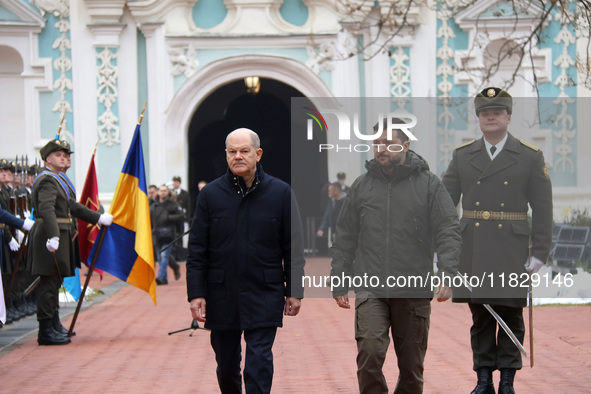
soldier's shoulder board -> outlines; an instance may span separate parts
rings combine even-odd
[[[475,142],[475,140],[470,140],[472,141],[467,142],[456,147],[456,149],[459,149],[464,147],[469,146]]]
[[[520,143],[525,146],[535,151],[539,151],[541,149],[536,146],[526,141],[522,140],[520,140]]]

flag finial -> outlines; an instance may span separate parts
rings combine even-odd
[[[61,131],[65,116],[65,110],[62,114],[61,120],[59,126],[56,136],[56,139],[59,139]]]
[[[147,103],[146,101],[145,103],[140,116],[138,121],[138,125],[141,125],[143,118]]]

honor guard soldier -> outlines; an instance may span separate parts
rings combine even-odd
[[[60,324],[58,310],[58,291],[64,277],[75,275],[75,266],[81,263],[75,260],[74,229],[72,216],[93,224],[110,225],[113,217],[109,214],[99,214],[76,202],[72,197],[68,186],[58,174],[65,170],[67,157],[71,153],[70,146],[66,141],[56,139],[48,142],[39,152],[46,167],[39,169],[39,174],[33,183],[32,201],[33,211],[37,222],[30,233],[30,241],[28,257],[28,265],[33,275],[40,276],[37,300],[37,317],[39,324],[38,341],[39,345],[59,345],[71,343],[66,335],[67,330]]]
[[[473,322],[470,332],[473,357],[473,366],[478,378],[473,394],[495,394],[492,371],[500,370],[499,394],[514,393],[513,383],[515,374],[522,366],[520,351],[485,308],[483,304],[489,304],[505,322],[522,344],[525,334],[523,308],[526,304],[527,287],[511,285],[510,276],[518,278],[520,283],[532,273],[537,272],[547,259],[550,251],[552,226],[552,187],[542,151],[529,143],[514,137],[507,129],[511,121],[513,101],[511,95],[500,88],[490,87],[477,94],[474,103],[483,137],[456,148],[449,166],[442,179],[455,204],[462,200],[463,213],[460,221],[463,241],[459,272],[469,277],[490,278],[480,287],[454,289],[454,302],[468,302]],[[528,222],[528,204],[531,208],[532,226]]]
[[[3,285],[4,285],[6,308],[6,323],[9,324],[26,316],[28,310],[21,300],[18,283],[18,275],[13,279],[13,273],[16,268],[16,272],[20,271],[19,267],[15,267],[16,253],[19,250],[21,237],[24,233],[16,231],[21,227],[15,227],[10,225],[3,229],[0,250],[0,255]],[[0,182],[1,186],[0,195],[0,207],[14,215],[16,215],[17,208],[16,203],[16,192],[14,189],[14,173],[16,169],[16,163],[2,158],[0,161]]]

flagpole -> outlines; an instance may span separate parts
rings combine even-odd
[[[61,130],[64,120],[66,112],[64,111],[62,114],[62,116],[59,127],[57,133],[57,138],[59,139],[61,131]]]
[[[88,285],[90,280],[103,242],[107,227],[104,227],[101,232],[96,250],[91,263],[79,300],[69,329],[67,335],[69,337],[71,337],[74,330],[74,327],[83,302]]]
[[[70,327],[67,334],[68,337],[71,337],[73,332],[76,321],[81,308],[82,303],[84,299],[85,293],[87,288],[99,255],[102,245],[107,229],[105,225],[101,230],[97,246],[86,278],[85,283],[83,288],[74,314],[72,320]],[[138,125],[142,125],[141,124],[146,106],[147,103],[145,103],[142,111],[138,121]],[[95,153],[96,151],[96,144],[95,146]],[[97,142],[98,145],[98,139]]]

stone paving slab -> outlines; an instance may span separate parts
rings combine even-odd
[[[41,347],[36,344],[36,329],[0,353],[0,393],[169,393],[216,393],[215,363],[207,330],[187,331],[172,335],[167,333],[190,326],[191,318],[186,296],[184,265],[182,279],[157,288],[158,306],[154,306],[148,294],[124,284],[108,298],[82,311],[76,325],[77,334],[67,346]],[[274,346],[275,368],[273,393],[357,393],[353,311],[340,309],[332,299],[309,298],[304,300],[300,316],[285,318]],[[517,374],[516,393],[588,393],[591,377],[588,373],[591,362],[591,310],[590,306],[556,307],[547,306],[534,308],[536,348],[535,368],[531,369],[528,360],[524,360],[524,369]],[[425,371],[425,393],[470,393],[475,383],[469,340],[470,314],[466,305],[434,302]],[[384,368],[391,392],[396,382],[396,359],[391,346]],[[329,259],[308,259],[308,264],[327,268]]]

